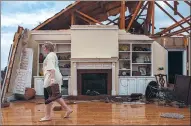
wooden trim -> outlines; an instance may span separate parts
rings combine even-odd
[[[142,4],[143,4],[143,1],[139,1],[139,2],[136,8],[134,14],[133,12],[133,16],[130,21],[128,25],[126,30],[128,31],[130,28],[132,24],[140,9]]]
[[[175,28],[184,23],[185,23],[185,20],[188,20],[188,22],[191,18],[191,16],[186,17],[185,19],[183,19],[172,25],[160,32],[156,33],[157,34],[163,34],[169,31],[170,30],[174,29]]]
[[[110,69],[104,69],[100,70],[99,68],[99,70],[93,69],[78,69],[77,72],[77,86],[78,92],[77,90],[78,94],[78,95],[82,95],[82,82],[81,77],[83,76],[80,76],[84,73],[107,73],[108,74],[107,79],[107,94],[110,95],[111,95],[112,85],[112,70]]]
[[[141,10],[139,14],[136,18],[135,20],[137,20],[145,9],[147,7],[148,3],[147,1],[146,3]]]
[[[191,30],[191,27],[189,26],[183,29],[178,30],[174,32],[164,35],[165,36],[171,36],[182,33],[183,32],[187,31],[188,33],[188,30]]]
[[[91,20],[96,23],[103,25],[102,23],[95,19],[77,10],[76,11],[77,13],[85,17],[85,18],[89,18],[87,19]]]
[[[44,26],[54,19],[58,17],[62,14],[75,6],[80,3],[80,1],[76,1],[76,2],[72,4],[72,5],[58,13],[52,17],[48,19],[44,22],[33,29],[33,30],[37,30]]]
[[[177,23],[179,21],[176,20],[165,10],[156,2],[154,3],[165,13],[174,21]],[[183,29],[185,28],[181,25],[178,25]]]
[[[173,11],[175,9],[166,1],[162,1],[169,6]],[[183,17],[178,11],[176,12],[178,16],[179,15],[182,19],[185,19],[185,17]],[[186,21],[190,26],[191,24],[189,21]]]
[[[124,0],[121,2],[121,6],[120,19],[120,29],[125,29],[125,1]]]

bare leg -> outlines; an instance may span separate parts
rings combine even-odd
[[[72,110],[65,102],[62,98],[60,98],[56,100],[62,107],[62,108],[66,109],[66,113],[64,117],[64,118],[68,118],[69,116],[73,111]]]
[[[51,116],[52,104],[54,103],[48,103],[50,104],[46,104],[45,107],[45,116],[44,117],[39,120],[41,121],[47,121],[51,120]]]

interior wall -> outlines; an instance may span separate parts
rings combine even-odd
[[[162,46],[157,42],[155,40],[153,43],[153,74],[161,74],[159,73],[163,74],[167,74],[168,69],[167,65],[168,57],[168,51]],[[165,70],[157,70],[161,67],[165,68],[163,69]]]
[[[91,28],[85,29],[72,29],[71,32],[71,58],[105,58],[118,57],[118,29],[114,30],[115,29],[102,29],[100,28],[94,29],[90,27]]]

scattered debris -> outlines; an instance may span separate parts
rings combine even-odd
[[[169,118],[182,119],[184,118],[184,115],[176,113],[163,113],[159,116],[166,118]]]

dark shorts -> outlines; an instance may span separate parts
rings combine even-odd
[[[47,88],[44,88],[44,99],[47,100],[51,94],[51,92],[48,92]]]

